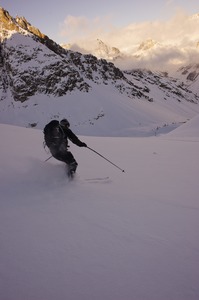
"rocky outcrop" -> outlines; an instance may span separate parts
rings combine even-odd
[[[139,87],[141,86],[143,92],[151,94],[150,91],[151,90],[153,86],[158,90],[158,93],[162,93],[164,100],[168,100],[171,99],[179,101],[177,102],[186,101],[191,102],[197,104],[199,101],[199,97],[198,95],[191,92],[188,88],[188,86],[181,81],[175,78],[171,77],[169,77],[167,73],[163,72],[162,73],[152,72],[148,70],[144,70],[136,69],[138,70],[133,69],[135,70],[125,72],[126,75],[130,75],[131,80],[136,80]],[[153,97],[152,96],[151,101],[153,101]]]
[[[178,70],[178,74],[179,73],[183,75],[183,77],[185,77],[187,81],[195,81],[198,77],[199,79],[199,64],[190,64],[190,65],[182,67]]]

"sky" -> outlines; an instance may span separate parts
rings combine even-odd
[[[62,0],[52,1],[43,0],[45,1],[7,0],[0,0],[0,6],[8,10],[12,17],[20,16],[24,16],[28,21],[42,32],[58,43],[70,43],[89,36],[96,38],[102,37],[109,32],[109,39],[112,34],[117,35],[118,31],[121,31],[128,26],[132,25],[143,26],[144,22],[147,28],[151,23],[166,22],[171,19],[177,14],[191,15],[199,12],[199,7],[198,0],[193,0],[189,1],[185,0],[154,0],[146,2],[145,0],[135,1],[131,0],[121,1],[108,0],[94,1],[89,0],[81,1]],[[121,40],[121,35],[119,35]]]

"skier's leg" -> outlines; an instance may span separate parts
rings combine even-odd
[[[53,157],[58,160],[66,163],[68,167],[68,175],[74,174],[76,171],[76,167],[77,169],[78,164],[75,159],[71,152],[66,149],[67,148],[63,149],[51,148],[50,150]],[[66,150],[64,151],[59,151],[61,150]]]
[[[65,153],[64,162],[65,160],[65,162],[68,166],[68,174],[69,176],[73,175],[76,171],[76,169],[78,165],[78,164],[75,159],[71,152],[67,151],[67,153]]]

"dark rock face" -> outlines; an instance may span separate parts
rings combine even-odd
[[[91,82],[107,85],[112,84],[121,91],[121,87],[127,85],[129,89],[132,89],[132,95],[134,95],[136,90],[131,82],[127,80],[122,71],[115,67],[113,63],[110,63],[103,59],[98,60],[95,56],[89,55],[83,55],[77,52],[67,51],[43,34],[38,29],[33,26],[23,17],[12,18],[6,10],[0,8],[0,19],[2,23],[0,51],[0,58],[2,79],[0,84],[4,91],[9,87],[12,93],[14,100],[23,102],[31,96],[38,93],[52,94],[56,96],[61,96],[73,91],[78,90],[82,92],[88,92],[91,88]],[[140,97],[140,90],[137,95]],[[125,88],[122,89],[123,93]]]
[[[158,87],[165,95],[165,100],[174,94],[179,102],[184,98],[185,87],[174,82],[171,85],[171,79],[167,78],[167,74],[158,75],[149,71],[135,70],[127,72],[123,72],[112,63],[102,59],[98,59],[92,55],[84,55],[77,52],[69,51],[63,48],[50,39],[38,29],[30,24],[24,17],[11,17],[7,11],[2,8],[0,8],[0,87],[0,100],[6,99],[8,90],[15,101],[24,102],[30,97],[36,94],[48,94],[58,97],[77,91],[87,93],[91,90],[93,85],[110,85],[116,89],[121,93],[131,98],[142,99],[153,103],[154,99],[150,92],[151,85],[158,85]],[[186,93],[186,100],[196,102],[198,101],[197,96],[192,94],[190,91]],[[195,78],[196,74],[189,74],[190,79]]]

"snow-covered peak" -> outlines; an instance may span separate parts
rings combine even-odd
[[[95,55],[100,58],[103,58],[111,60],[117,59],[118,57],[122,55],[119,49],[115,47],[110,46],[106,44],[101,40],[99,39],[97,39],[97,44],[94,51],[94,55]]]
[[[140,50],[144,51],[148,50],[152,48],[156,45],[157,45],[157,42],[155,40],[151,39],[147,39],[146,41],[142,42],[138,48],[138,50]]]
[[[199,13],[197,13],[193,15],[189,18],[192,20],[199,21]]]

